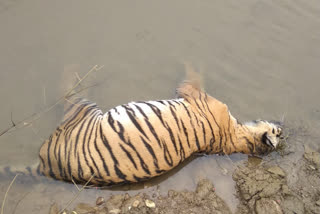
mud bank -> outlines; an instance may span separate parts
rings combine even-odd
[[[248,163],[247,166],[243,166],[236,169],[233,175],[233,179],[236,181],[237,195],[240,200],[237,213],[278,214],[284,213],[287,214],[320,213],[320,175],[319,171],[320,157],[319,153],[305,146],[305,152],[298,165],[290,167],[298,167],[298,178],[296,182],[288,185],[287,180],[287,176],[283,169],[276,165],[272,166],[266,164],[256,165]]]
[[[252,213],[261,214],[287,214],[320,213],[320,154],[308,147],[305,147],[305,152],[298,165],[292,166],[298,168],[298,178],[296,182],[289,185],[287,181],[288,176],[283,169],[276,165],[268,165],[268,163],[249,161],[235,170],[233,174],[233,178],[236,184],[237,193],[236,194],[240,202],[235,213],[246,214]],[[105,201],[103,197],[98,197],[95,205],[82,203],[76,205],[72,210],[63,212],[69,214],[109,214],[161,213],[165,214],[192,213],[201,213],[206,214],[212,213],[227,214],[232,213],[226,204],[215,192],[214,185],[208,180],[204,179],[199,182],[195,191],[178,191],[170,190],[165,198],[157,194],[149,195],[140,193],[134,196],[129,196],[128,194],[114,195]],[[55,214],[59,213],[59,208],[55,203],[50,209],[49,214]]]
[[[186,191],[179,191],[170,190],[167,196],[165,197],[153,195],[149,196],[145,194],[138,194],[132,197],[127,194],[117,195],[112,196],[105,202],[103,198],[99,197],[96,202],[96,206],[82,203],[78,204],[72,211],[67,211],[64,213],[81,214],[87,214],[91,213],[98,214],[105,214],[109,213],[116,214],[124,213],[128,214],[153,213],[166,213],[170,214],[183,213],[199,213],[208,214],[212,213],[227,214],[231,214],[231,211],[220,197],[216,195],[214,185],[208,180],[204,179],[199,182],[195,191],[194,192]],[[55,214],[59,212],[57,205],[53,205],[50,210],[49,214]]]

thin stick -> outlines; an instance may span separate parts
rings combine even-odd
[[[44,101],[44,105],[47,105],[46,98],[46,88],[44,85],[43,90],[43,95]]]
[[[23,127],[28,125],[39,119],[42,115],[50,111],[51,110],[63,100],[67,97],[69,97],[75,88],[77,88],[82,81],[88,77],[88,75],[94,71],[97,71],[103,68],[103,65],[99,67],[97,66],[99,65],[96,65],[88,71],[72,88],[55,102],[55,103],[44,110],[38,113],[33,114],[22,120],[16,123],[14,123],[9,127],[1,132],[0,131],[0,136],[10,131],[14,128],[18,126]],[[31,120],[29,123],[28,120]]]
[[[71,180],[77,189],[79,192],[80,190],[80,189],[73,179],[73,177],[71,175]]]
[[[78,73],[76,72],[75,71],[75,75],[79,82],[81,79]]]
[[[21,201],[29,194],[31,193],[29,192],[28,192],[25,194],[19,199],[14,208],[12,214],[15,214],[17,208]]]
[[[93,174],[90,178],[85,184],[78,192],[67,204],[60,212],[59,210],[59,214],[62,214],[73,202],[80,194],[89,183],[91,181],[95,174]]]
[[[16,179],[19,174],[16,174],[15,176],[9,185],[6,192],[2,203],[1,214],[5,213],[4,212],[4,207],[7,196],[10,189]]]

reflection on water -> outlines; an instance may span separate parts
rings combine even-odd
[[[303,143],[318,148],[320,121],[320,102],[318,98],[320,71],[320,5],[317,0],[272,1],[268,0],[252,1],[183,1],[135,2],[105,1],[101,2],[83,1],[70,1],[66,2],[30,0],[31,1],[3,1],[0,5],[0,18],[1,34],[0,47],[1,83],[0,97],[2,101],[0,131],[11,125],[11,120],[18,121],[51,105],[61,96],[65,85],[64,67],[73,68],[67,71],[73,78],[82,77],[94,64],[101,64],[105,67],[98,72],[93,73],[80,87],[84,88],[95,85],[84,91],[85,96],[94,101],[105,111],[114,106],[136,100],[168,99],[174,96],[174,89],[184,75],[181,60],[189,60],[203,73],[206,91],[220,100],[228,104],[233,115],[242,121],[260,118],[279,120],[283,115],[288,126],[297,127],[297,135],[292,136],[289,142],[292,152],[283,158],[276,153],[262,159],[266,161],[280,163],[289,172],[290,182],[294,183],[295,173],[293,165],[301,156]],[[126,189],[100,190],[88,189],[79,196],[78,201],[93,202],[97,196],[106,196],[120,192],[127,191],[132,194],[143,192],[164,194],[168,189],[194,189],[198,179],[206,177],[212,180],[220,196],[234,209],[236,205],[234,194],[234,184],[231,176],[233,169],[247,157],[243,155],[221,156],[212,155],[197,158],[184,166],[159,178],[134,186],[121,187]],[[38,120],[24,127],[10,132],[0,137],[0,165],[20,165],[37,163],[39,147],[57,125],[62,115],[62,106],[58,106]],[[13,186],[7,199],[6,212],[25,213],[45,213],[53,200],[64,205],[77,190],[73,185],[60,182],[45,184],[24,185],[19,177],[20,182]],[[1,181],[0,188],[3,194],[10,181]],[[307,127],[307,135],[301,134],[301,127]],[[0,200],[5,196],[1,193]]]

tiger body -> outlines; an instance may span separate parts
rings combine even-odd
[[[67,118],[43,145],[40,150],[40,157],[41,161],[39,169],[42,174],[55,178],[69,181],[73,179],[79,182],[84,182],[90,179],[92,175],[91,183],[98,184],[110,184],[132,182],[136,182],[159,175],[175,167],[184,160],[196,152],[217,153],[231,153],[233,149],[223,146],[236,141],[234,133],[233,122],[225,105],[215,99],[215,108],[210,109],[204,100],[209,98],[203,96],[204,101],[196,100],[189,102],[184,98],[169,100],[138,102],[134,102],[116,107],[103,114],[95,104],[82,100],[74,100],[74,103],[66,113]],[[225,119],[229,123],[222,123]]]
[[[281,127],[276,124],[265,121],[255,121],[248,124],[241,124],[231,115],[226,105],[208,94],[201,89],[198,79],[189,79],[177,88],[177,98],[169,100],[138,102],[133,102],[115,107],[104,113],[93,103],[80,98],[72,99],[67,102],[64,118],[53,134],[44,143],[40,149],[40,163],[37,169],[37,173],[60,180],[73,181],[80,183],[85,183],[89,181],[93,185],[111,185],[115,184],[137,182],[160,175],[172,169],[194,153],[219,154],[230,154],[236,152],[248,154],[262,154],[273,150],[279,142],[279,138],[282,132]]]
[[[110,185],[124,183],[137,182],[160,175],[170,170],[195,153],[217,154],[230,154],[236,152],[251,154],[263,153],[272,149],[272,144],[277,143],[277,139],[272,140],[269,135],[281,133],[281,129],[273,124],[264,122],[257,126],[248,126],[240,124],[230,113],[226,105],[201,90],[197,83],[191,81],[183,84],[177,89],[178,99],[138,102],[133,102],[113,108],[104,114],[94,103],[81,99],[75,99],[68,102],[72,103],[66,108],[64,119],[61,124],[40,149],[40,164],[38,168],[38,173],[57,179],[84,183],[89,180],[92,185]],[[263,142],[263,136],[267,137]]]

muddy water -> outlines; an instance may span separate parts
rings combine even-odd
[[[91,86],[84,93],[86,97],[96,102],[105,110],[119,104],[134,100],[164,99],[173,97],[175,87],[183,77],[184,72],[180,62],[184,60],[190,61],[203,73],[205,87],[207,92],[228,104],[233,115],[242,121],[260,118],[279,120],[284,117],[287,125],[295,129],[289,142],[292,153],[283,158],[276,154],[265,157],[265,161],[276,162],[283,166],[289,174],[289,182],[294,183],[296,174],[293,165],[302,155],[302,143],[319,150],[320,106],[319,92],[320,66],[320,3],[316,0],[288,0],[200,1],[161,1],[157,2],[143,1],[42,1],[2,0],[0,4],[0,62],[1,68],[0,77],[2,105],[0,115],[0,131],[11,125],[11,119],[16,123],[24,118],[44,110],[55,102],[63,94],[69,79],[74,79],[77,75],[82,76],[95,64],[104,65],[103,69],[90,75],[80,86],[84,88]],[[139,191],[151,192],[158,191],[164,194],[169,189],[194,189],[198,180],[205,177],[213,181],[218,193],[234,211],[238,200],[234,196],[234,183],[231,176],[233,169],[248,157],[241,155],[233,155],[229,157],[210,156],[197,158],[175,172],[142,186],[126,187],[131,195]],[[37,162],[37,155],[39,147],[57,125],[62,114],[62,106],[58,105],[45,115],[21,128],[11,131],[0,137],[0,165],[21,166]],[[48,185],[42,184],[29,185],[17,184],[10,190],[5,209],[6,213],[46,213],[53,200],[63,205],[77,192],[73,185],[56,182]],[[93,202],[98,195],[105,196],[126,190],[87,190],[79,196],[78,201]],[[4,198],[4,193],[10,181],[0,181],[0,201]]]

